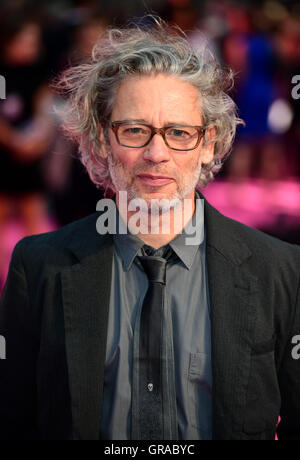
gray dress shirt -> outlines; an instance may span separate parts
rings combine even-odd
[[[203,204],[196,190],[196,197],[201,207],[201,218],[195,219],[196,212],[183,230],[169,244],[177,256],[167,265],[163,328],[165,340],[172,345],[170,352],[174,357],[174,387],[176,394],[176,402],[178,430],[178,440],[212,439],[212,383],[211,360],[211,338],[209,296],[206,260]],[[139,315],[148,286],[148,280],[136,255],[141,255],[144,242],[130,232],[123,234],[117,231],[114,237],[114,251],[107,342],[100,438],[108,440],[130,440],[131,414],[132,364],[134,349],[134,335],[137,315]],[[196,224],[199,237],[197,244],[186,244],[186,236],[190,235]],[[170,391],[172,391],[172,382],[170,378]],[[120,216],[117,212],[117,223]]]

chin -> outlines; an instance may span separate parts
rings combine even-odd
[[[172,200],[174,197],[178,195],[177,192],[170,192],[161,190],[157,190],[157,188],[155,188],[155,189],[147,191],[143,190],[138,190],[134,193],[136,198],[141,198],[150,203],[151,199],[161,200],[162,199]]]
[[[172,192],[153,190],[155,191],[148,191],[132,189],[127,191],[128,195],[128,200],[137,199],[137,200],[142,199],[147,205],[148,212],[151,207],[151,212],[163,212],[161,213],[167,212],[173,207],[178,206],[182,201],[182,200],[178,191]],[[159,201],[165,199],[169,201],[164,207],[163,203],[156,205],[155,204],[157,200]]]

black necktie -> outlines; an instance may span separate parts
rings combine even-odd
[[[138,257],[148,278],[149,284],[142,306],[140,321],[139,349],[138,366],[138,381],[139,401],[132,424],[132,439],[151,440],[160,440],[164,439],[163,425],[163,402],[161,358],[164,291],[166,282],[166,266],[173,253],[172,247],[168,247],[162,257],[148,255]]]

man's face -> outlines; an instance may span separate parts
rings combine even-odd
[[[196,149],[188,151],[178,151],[170,149],[165,143],[161,135],[155,135],[147,146],[140,148],[132,148],[119,145],[113,132],[109,128],[109,137],[110,145],[107,150],[110,175],[116,192],[121,191],[126,191],[129,199],[142,198],[150,205],[152,199],[168,199],[174,206],[185,198],[193,198],[201,169],[201,164],[210,162],[213,157],[213,144],[203,148],[203,139]],[[160,74],[153,76],[131,77],[123,81],[118,90],[112,114],[111,121],[143,121],[155,127],[162,127],[172,124],[182,124],[194,126],[203,124],[197,90],[192,85],[176,77]],[[171,179],[167,183],[155,185],[142,174],[166,176]]]

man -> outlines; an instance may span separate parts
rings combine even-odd
[[[300,439],[300,364],[297,351],[300,329],[299,269],[300,249],[225,217],[212,207],[197,189],[211,181],[230,150],[238,120],[233,102],[224,90],[231,82],[231,74],[221,70],[209,52],[192,50],[183,36],[174,34],[160,21],[150,29],[111,30],[96,46],[90,63],[68,70],[61,83],[69,96],[68,110],[64,115],[66,130],[79,144],[81,159],[94,183],[105,187],[114,199],[98,203],[98,212],[55,232],[24,238],[15,248],[0,308],[0,334],[6,339],[6,359],[1,361],[0,400],[0,432],[3,439],[193,439],[274,439],[279,414],[281,419],[277,432],[280,439]],[[104,215],[110,231],[105,234]],[[157,218],[152,227],[150,218]]]

